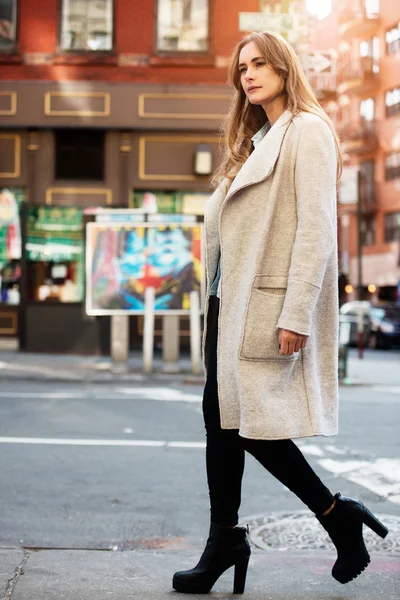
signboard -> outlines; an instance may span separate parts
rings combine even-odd
[[[359,168],[356,166],[352,166],[348,167],[343,167],[340,186],[339,201],[340,204],[353,204],[358,202],[358,172]]]
[[[287,32],[293,28],[293,15],[288,13],[264,12],[255,13],[251,12],[239,12],[239,30],[244,32],[251,31],[262,31],[264,32],[269,31],[281,34]]]
[[[333,70],[334,61],[331,51],[311,51],[302,55],[300,59],[303,67],[306,72],[311,73],[327,73],[331,74]]]
[[[74,207],[42,207],[29,207],[27,217],[27,238],[25,246],[27,260],[37,262],[48,262],[81,261],[83,252],[82,209]]]
[[[87,223],[86,258],[86,311],[88,315],[144,314],[144,295],[147,287],[155,287],[155,314],[188,314],[190,309],[190,292],[195,290],[200,292],[201,302],[204,296],[203,244],[203,224],[190,222],[164,222],[157,221],[137,224],[113,223]]]
[[[0,264],[13,260],[19,260],[21,257],[21,236],[20,225],[19,206],[21,199],[19,202],[14,193],[7,189],[2,189],[0,192]]]

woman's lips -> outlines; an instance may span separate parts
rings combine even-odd
[[[251,87],[248,89],[248,93],[251,93],[261,88],[259,87]]]

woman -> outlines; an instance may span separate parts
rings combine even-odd
[[[207,437],[206,461],[211,507],[211,525],[209,539],[199,563],[194,569],[176,573],[172,582],[176,591],[190,593],[208,593],[222,572],[235,565],[234,593],[243,593],[250,551],[245,528],[237,528],[245,450],[249,452],[270,472],[306,504],[329,534],[337,549],[338,557],[332,571],[332,576],[342,584],[352,580],[364,570],[370,560],[361,535],[363,522],[384,538],[389,531],[359,502],[330,492],[311,468],[291,438],[337,434],[338,406],[338,290],[336,212],[336,186],[341,166],[338,139],[329,119],[318,104],[292,48],[281,36],[270,33],[250,33],[237,45],[232,58],[230,76],[235,92],[226,127],[226,153],[216,178],[219,185],[207,204],[205,217],[207,294],[203,345],[206,374],[203,408]]]

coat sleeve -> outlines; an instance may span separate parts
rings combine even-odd
[[[322,120],[303,127],[300,131],[295,167],[295,190],[297,206],[297,228],[291,258],[286,296],[277,327],[296,332],[305,335],[310,335],[313,313],[321,288],[327,263],[336,243],[336,184],[337,154],[333,135],[328,125]]]

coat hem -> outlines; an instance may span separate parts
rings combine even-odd
[[[304,434],[299,434],[299,433],[291,435],[267,436],[255,436],[242,433],[240,429],[238,435],[243,438],[247,439],[260,440],[266,440],[264,441],[272,440],[276,440],[297,439],[313,437],[319,436],[326,437],[338,435],[338,429],[336,429],[331,432],[326,432],[322,431],[316,432],[311,432]],[[232,430],[239,429],[236,427],[222,427],[221,425],[221,429],[226,430]]]

